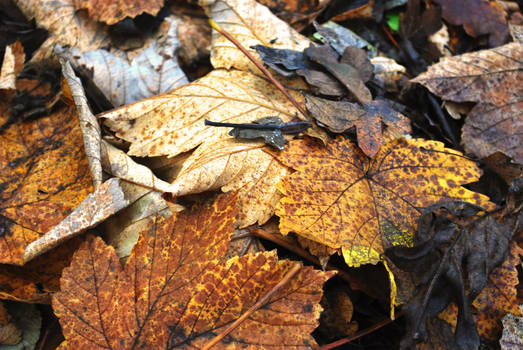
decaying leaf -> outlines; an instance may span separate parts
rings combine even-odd
[[[23,257],[26,246],[37,239],[61,221],[85,198],[92,189],[92,183],[75,109],[69,106],[61,106],[51,115],[31,121],[11,123],[0,134],[0,187],[1,191],[0,218],[0,263],[23,264]],[[0,124],[6,123],[10,117],[5,101],[0,107]],[[34,87],[37,83],[25,81],[19,87]],[[41,92],[43,87],[34,91],[36,93]]]
[[[478,37],[482,35],[489,35],[489,43],[491,47],[499,46],[505,43],[509,35],[509,28],[503,12],[495,2],[490,2],[487,0],[465,0],[461,1],[443,0],[434,0],[435,3],[441,6],[442,12],[442,17],[452,25],[462,25],[468,35],[474,37]]]
[[[388,249],[386,253],[396,266],[406,271],[415,272],[420,275],[419,283],[423,285],[409,302],[405,310],[408,323],[407,335],[402,342],[403,346],[409,346],[414,342],[426,341],[428,337],[427,320],[435,317],[453,301],[458,307],[455,336],[456,345],[463,349],[478,349],[479,339],[471,308],[473,300],[480,302],[491,294],[483,289],[487,284],[487,278],[493,278],[493,269],[504,261],[513,230],[501,226],[483,209],[467,202],[455,201],[452,202],[441,202],[427,208],[420,219],[414,247],[396,246]],[[514,283],[507,283],[508,289]]]
[[[219,70],[214,70],[205,77],[166,94],[157,96],[99,115],[102,118],[106,118],[106,125],[116,132],[117,136],[131,143],[128,154],[138,156],[152,156],[167,155],[171,157],[192,149],[203,142],[214,142],[226,137],[229,128],[218,128],[204,125],[204,119],[220,122],[246,123],[269,116],[277,116],[285,122],[289,121],[299,112],[271,83],[248,72]],[[303,101],[301,95],[294,92],[293,96],[299,101]]]
[[[518,317],[512,314],[508,314],[502,319],[503,325],[503,334],[500,340],[501,350],[515,350],[519,349],[523,347],[523,317]],[[520,313],[523,313],[523,307],[521,304],[519,307]]]
[[[3,303],[0,302],[0,345],[14,345],[20,342],[22,333],[18,326],[6,309]]]
[[[223,192],[238,191],[240,209],[237,220],[237,225],[242,228],[256,223],[263,224],[273,215],[275,206],[282,197],[276,187],[283,177],[287,176],[290,172],[288,168],[280,163],[269,154],[263,151],[264,144],[237,140],[229,138],[212,143],[207,142],[200,146],[189,158],[184,164],[182,169],[171,186],[171,193],[176,196],[202,192],[221,188]]]
[[[136,347],[155,348],[200,348],[242,314],[262,296],[278,283],[293,264],[289,261],[278,261],[274,253],[262,253],[231,259],[223,263],[218,260],[226,252],[229,239],[234,231],[233,224],[237,209],[233,195],[219,197],[213,204],[194,207],[188,212],[178,214],[169,219],[158,218],[142,234],[125,266],[121,267],[114,250],[98,238],[89,237],[76,254],[70,267],[64,271],[61,281],[61,291],[53,296],[53,307],[60,320],[68,347],[79,349],[101,349],[109,347],[127,349]],[[262,346],[314,346],[315,342],[309,334],[317,325],[320,310],[321,284],[333,274],[313,270],[311,267],[304,268],[261,309],[256,311],[218,344],[216,348],[224,348],[238,343],[253,349]]]
[[[89,19],[86,12],[78,11],[74,5],[74,0],[15,0],[16,3],[28,19],[35,19],[39,27],[42,27],[49,31],[49,37],[33,55],[30,62],[39,63],[48,59],[53,60],[57,63],[57,58],[53,53],[55,43],[56,44],[78,48],[83,51],[89,51],[99,49],[109,45],[110,41],[105,26]]]
[[[359,104],[342,101],[333,101],[320,98],[309,95],[305,95],[307,108],[313,117],[322,124],[328,127],[331,132],[341,133],[352,127],[356,127],[358,141],[358,145],[367,156],[372,157],[376,154],[385,142],[382,132],[382,123],[385,124],[392,133],[399,136],[408,135],[411,131],[409,119],[400,113],[391,108],[385,100],[375,100],[368,103],[362,107]]]
[[[420,75],[413,80],[426,86],[429,90],[443,99],[458,102],[477,102],[465,121],[462,138],[466,150],[484,158],[497,151],[501,151],[509,156],[518,163],[523,163],[523,150],[521,138],[523,131],[523,124],[521,120],[521,111],[523,107],[523,87],[521,83],[523,79],[523,70],[520,58],[523,54],[522,44],[517,41],[497,48],[469,53],[458,56],[442,58],[440,62],[431,66],[427,72]]]
[[[126,57],[124,51],[114,49],[110,52],[102,49],[85,52],[76,48],[63,48],[59,46],[54,50],[61,57],[69,60],[74,68],[89,75],[89,77],[111,103],[116,107],[132,103],[158,94],[168,92],[189,82],[179,66],[176,54],[179,47],[178,34],[178,27],[179,19],[174,16],[166,17],[150,44],[143,50],[132,58]]]
[[[350,266],[378,262],[383,249],[402,237],[398,237],[399,232],[413,233],[418,219],[424,209],[442,199],[460,199],[488,206],[488,198],[463,188],[462,184],[476,181],[480,174],[479,168],[456,151],[444,148],[440,142],[419,139],[413,140],[398,139],[383,146],[373,159],[369,159],[348,139],[338,137],[324,147],[310,139],[291,141],[285,151],[277,155],[280,162],[298,171],[281,181],[279,186],[284,195],[275,212],[280,218],[280,229],[283,234],[293,232],[334,248],[341,248],[346,262]]]
[[[2,64],[0,71],[0,89],[16,89],[16,79],[22,70],[24,66],[25,55],[22,43],[18,41],[13,44],[6,46]]]
[[[272,14],[269,9],[253,0],[200,0],[199,4],[204,8],[209,17],[215,21],[222,28],[233,36],[256,57],[256,51],[251,46],[257,45],[296,50],[300,51],[309,46],[309,40],[298,33],[287,24]],[[211,63],[215,69],[222,68],[228,69],[232,67],[244,71],[258,72],[258,68],[230,42],[213,29],[212,36]]]
[[[4,302],[4,306],[12,317],[12,321],[18,325],[21,332],[21,336],[18,343],[12,345],[4,343],[5,344],[0,345],[0,349],[5,350],[21,350],[34,349],[40,337],[40,333],[42,322],[42,318],[39,310],[36,305],[13,302]]]
[[[164,1],[162,0],[142,0],[138,1],[134,0],[120,0],[116,1],[94,0],[74,0],[74,4],[78,10],[83,9],[87,9],[89,13],[89,17],[97,21],[105,22],[106,24],[111,25],[120,21],[127,17],[133,18],[143,13],[147,13],[151,15],[156,15],[163,5]]]

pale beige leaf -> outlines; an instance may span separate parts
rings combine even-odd
[[[60,59],[63,75],[66,80],[71,92],[72,97],[76,106],[86,154],[95,190],[102,184],[102,167],[100,157],[101,130],[97,120],[90,110],[81,81],[75,74],[69,62]]]
[[[83,71],[89,71],[92,75],[92,81],[112,104],[114,106],[124,105],[168,91],[188,83],[186,76],[179,66],[176,53],[179,47],[178,34],[178,19],[174,15],[165,19],[152,41],[145,48],[141,48],[132,59],[126,56],[123,50],[114,49],[110,52],[102,49],[82,53],[78,48],[68,48],[56,47],[56,53],[69,60],[75,69],[79,69]]]
[[[210,190],[220,189],[224,192],[238,191],[240,211],[238,215],[236,224],[240,227],[245,227],[256,223],[263,224],[273,215],[275,207],[281,197],[276,187],[280,180],[290,173],[289,168],[281,164],[269,154],[263,151],[264,144],[259,142],[237,140],[232,138],[227,138],[214,142],[206,142],[197,149],[186,162],[172,186],[174,196],[198,193]]]
[[[5,51],[2,64],[0,71],[0,89],[16,89],[16,79],[17,77],[24,67],[25,54],[21,42],[18,41],[14,43],[5,47]]]
[[[90,20],[87,15],[87,11],[77,11],[72,0],[15,0],[16,3],[28,19],[35,19],[37,25],[49,31],[49,36],[47,39],[33,55],[31,62],[38,63],[47,59],[56,60],[53,50],[55,44],[59,44],[65,46],[75,47],[83,51],[95,50],[109,45],[110,39],[107,33],[107,27],[101,23]]]
[[[286,23],[278,18],[266,7],[253,0],[200,0],[199,4],[203,7],[210,18],[233,36],[257,58],[258,54],[250,47],[254,45],[262,45],[277,48],[301,51],[310,45],[310,41],[298,33]],[[216,68],[224,68],[228,69],[232,67],[240,70],[258,72],[260,71],[230,42],[213,29],[212,37],[211,63]]]
[[[238,71],[214,70],[206,76],[167,94],[157,96],[101,114],[99,117],[107,119],[104,123],[119,137],[131,143],[128,154],[136,156],[156,156],[167,155],[171,157],[194,148],[203,142],[211,142],[224,138],[230,129],[206,126],[203,124],[205,119],[219,122],[246,123],[268,116],[277,116],[285,122],[290,121],[299,111],[269,82],[250,73]],[[304,98],[294,91],[293,96],[302,104]]]

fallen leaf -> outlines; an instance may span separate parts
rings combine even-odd
[[[0,262],[5,263],[22,265],[24,252],[27,245],[36,240],[66,217],[88,194],[92,189],[92,183],[75,109],[69,106],[63,106],[56,109],[52,115],[44,116],[32,121],[12,123],[3,130],[0,135],[0,183],[2,203],[0,207]],[[5,101],[0,107],[0,124],[6,123],[10,117]],[[34,87],[36,82],[22,81],[20,87]],[[39,93],[43,87],[33,92]]]
[[[179,47],[178,34],[178,27],[179,19],[174,16],[165,18],[151,43],[132,58],[125,56],[125,51],[113,49],[109,51],[101,49],[84,52],[77,48],[63,48],[59,45],[55,50],[59,56],[70,61],[75,70],[86,73],[93,82],[111,103],[116,107],[129,104],[158,94],[168,92],[189,82],[179,66],[176,54]]]
[[[94,0],[74,0],[74,4],[77,10],[88,9],[89,17],[94,20],[104,22],[109,25],[115,24],[127,17],[134,18],[143,13],[147,13],[153,16],[157,14],[163,5],[164,1],[162,0],[152,0],[154,1],[144,0],[139,1],[133,0],[120,0],[116,1]]]
[[[410,120],[400,113],[391,108],[385,100],[375,100],[368,103],[362,107],[359,104],[342,101],[333,101],[308,95],[306,95],[306,105],[313,118],[322,124],[328,127],[329,130],[336,133],[341,133],[346,131],[352,127],[356,127],[358,145],[367,156],[372,157],[376,154],[385,142],[382,131],[382,123],[386,125],[391,132],[399,136],[410,134],[411,130],[410,124]]]
[[[239,71],[214,70],[204,77],[167,94],[156,96],[97,116],[106,119],[105,124],[116,132],[117,136],[131,143],[128,154],[138,156],[154,156],[167,155],[171,157],[192,149],[203,142],[214,142],[226,137],[229,128],[218,128],[204,125],[204,119],[220,122],[247,123],[269,116],[276,116],[288,123],[299,111],[270,83],[250,73]],[[300,102],[304,98],[299,94],[290,92]],[[298,82],[296,87],[305,86]]]
[[[435,0],[434,2],[442,7],[442,17],[448,22],[453,25],[462,25],[467,34],[473,37],[478,37],[484,35],[489,35],[489,46],[494,47],[499,46],[505,43],[509,35],[509,29],[503,12],[494,2],[490,2],[486,0],[467,0],[463,1],[441,0]]]
[[[281,19],[290,24],[295,26],[300,23],[309,24],[318,16],[329,3],[329,1],[319,0],[309,0],[305,1],[301,0],[261,0],[260,3],[266,6]]]
[[[480,174],[479,168],[456,151],[444,148],[442,143],[434,141],[398,139],[383,146],[373,159],[369,159],[348,139],[339,137],[323,147],[309,138],[291,141],[285,151],[277,155],[278,161],[298,171],[281,181],[279,186],[284,196],[276,208],[276,213],[280,218],[280,229],[283,234],[292,232],[334,248],[341,248],[346,262],[350,267],[368,263],[377,263],[384,248],[390,246],[395,239],[395,231],[414,232],[417,220],[425,208],[443,199],[460,199],[484,205],[489,204],[487,197],[463,188],[462,184],[476,181]],[[393,232],[390,238],[386,232]]]
[[[50,60],[57,63],[57,57],[53,52],[55,44],[77,48],[85,52],[102,48],[109,45],[110,41],[105,25],[89,20],[86,12],[82,11],[78,11],[74,5],[74,0],[15,0],[16,4],[28,19],[34,18],[39,27],[42,27],[49,32],[49,36],[45,42],[34,52],[30,62],[35,63],[41,63],[46,60]]]
[[[324,309],[321,315],[320,320],[322,326],[318,330],[323,339],[331,341],[354,334],[358,329],[358,323],[352,320],[354,309],[353,304],[347,292],[347,288],[340,284],[339,286],[327,289],[321,301],[321,304]]]
[[[503,327],[503,334],[500,340],[501,350],[515,350],[523,348],[523,317],[518,317],[512,314],[508,314],[502,319]],[[523,313],[523,307],[521,304],[519,307],[520,313]]]
[[[394,60],[387,57],[380,57],[375,57],[370,60],[374,68],[374,80],[377,84],[388,92],[399,92],[400,88],[398,85],[398,81],[405,76],[406,68],[396,63]]]
[[[287,24],[273,15],[269,9],[253,0],[200,0],[199,4],[204,8],[209,18],[213,19],[222,28],[233,36],[256,57],[256,51],[250,46],[259,45],[300,51],[309,46],[310,41],[298,33]],[[228,69],[233,68],[245,71],[259,72],[257,67],[233,44],[214,30],[212,30],[212,37],[211,62],[215,69],[222,68]]]
[[[80,349],[99,349],[110,347],[125,349],[136,347],[156,348],[201,347],[241,315],[262,296],[280,281],[293,264],[289,261],[278,261],[274,253],[261,253],[233,259],[221,263],[218,259],[225,254],[232,233],[236,209],[234,196],[222,196],[212,204],[194,207],[188,213],[180,213],[170,219],[159,218],[144,232],[123,269],[113,249],[98,238],[90,237],[77,252],[70,267],[64,271],[61,282],[62,290],[53,296],[53,308],[60,320],[68,346]],[[291,347],[314,346],[315,342],[309,334],[317,325],[320,310],[321,284],[333,274],[313,270],[305,267],[261,309],[257,310],[237,328],[218,344],[218,349],[235,344],[251,344],[252,348],[259,347],[261,338],[266,346],[286,344]]]
[[[523,79],[522,63],[519,59],[523,54],[521,43],[515,42],[497,48],[469,53],[458,56],[442,58],[440,62],[429,67],[428,71],[416,77],[413,81],[422,84],[435,94],[446,100],[457,102],[477,102],[465,121],[462,138],[467,151],[476,154],[479,158],[484,158],[497,151],[501,151],[509,156],[519,163],[523,163],[523,150],[521,138],[523,125],[520,121],[520,111],[523,107],[523,87],[520,83]]]
[[[2,64],[0,71],[0,89],[5,89],[16,90],[16,79],[21,72],[24,67],[25,54],[21,42],[18,41],[13,44],[6,46]]]
[[[276,187],[280,180],[290,173],[289,169],[263,150],[264,144],[227,138],[213,143],[207,142],[200,146],[188,159],[184,164],[176,179],[172,184],[170,190],[174,197],[212,190],[220,189],[224,192],[238,191],[240,209],[237,219],[237,225],[241,228],[257,223],[262,224],[269,220],[274,213],[274,208],[282,196]]]
[[[363,18],[368,19],[373,18],[373,8],[376,0],[359,1],[348,3],[339,0],[334,2],[333,6],[331,6],[330,11],[327,11],[326,17],[334,21],[343,21],[351,19],[361,19]]]
[[[450,202],[441,202],[427,208],[419,220],[418,231],[415,237],[415,244],[411,247],[397,246],[387,249],[386,254],[400,269],[419,274],[419,282],[421,286],[404,310],[408,323],[407,334],[402,341],[402,346],[407,347],[416,342],[426,341],[428,337],[427,320],[435,317],[452,302],[457,303],[458,311],[456,320],[455,341],[461,349],[476,349],[481,344],[472,313],[472,302],[483,291],[494,268],[503,262],[511,239],[512,231],[498,224],[490,214],[485,212],[483,208],[461,201]]]

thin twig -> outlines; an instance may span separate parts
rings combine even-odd
[[[301,269],[302,265],[301,263],[295,263],[291,270],[289,270],[282,280],[260,299],[250,308],[234,322],[230,325],[222,332],[215,337],[209,342],[202,347],[202,350],[208,350],[231,332],[243,322],[247,318],[254,312],[264,306],[268,301],[269,303],[270,298],[289,282]]]
[[[389,318],[377,323],[370,327],[355,333],[351,336],[346,338],[341,339],[332,343],[320,347],[316,350],[329,350],[353,341],[361,337],[371,333],[395,321]],[[402,316],[404,312],[400,312],[395,319]]]
[[[253,226],[247,228],[252,234],[258,237],[263,238],[274,243],[283,247],[301,257],[318,266],[323,267],[319,259],[315,256],[311,254],[304,249],[296,246],[279,237],[268,232],[262,229]],[[351,280],[350,276],[344,271],[337,268],[330,264],[325,265],[326,270],[330,270],[337,271],[337,275],[344,280],[350,284]]]
[[[306,111],[287,91],[273,76],[254,56],[230,34],[222,28],[213,20],[209,18],[209,22],[212,28],[219,32],[219,33],[225,37],[232,43],[253,63],[256,67],[262,71],[262,72],[285,96],[300,112],[304,117],[308,119],[308,115]]]

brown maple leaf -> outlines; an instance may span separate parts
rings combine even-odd
[[[143,348],[200,348],[237,319],[261,297],[275,286],[291,268],[294,263],[284,260],[279,262],[274,253],[262,253],[233,258],[224,262],[219,259],[225,254],[233,230],[233,222],[237,212],[234,195],[222,195],[213,204],[194,207],[188,212],[180,213],[168,219],[158,218],[143,233],[123,269],[112,247],[108,246],[99,238],[89,237],[75,255],[70,267],[64,271],[61,281],[61,291],[53,295],[53,307],[63,328],[67,347],[78,349],[116,348],[120,349]],[[250,348],[281,347],[312,347],[315,343],[309,333],[317,326],[320,309],[321,285],[333,274],[304,268],[285,286],[277,292],[263,308],[255,311],[242,323],[217,344],[217,348],[224,348],[234,343]]]
[[[462,139],[466,150],[480,157],[486,157],[498,151],[505,153],[519,163],[523,163],[523,150],[521,136],[523,132],[523,123],[521,123],[521,111],[523,107],[523,86],[521,82],[523,78],[523,66],[520,59],[523,54],[522,43],[515,42],[497,48],[469,53],[458,56],[442,58],[440,62],[430,67],[427,72],[420,75],[413,80],[426,86],[429,90],[443,99],[455,102],[473,102],[477,103],[468,115],[462,130]]]
[[[463,188],[462,184],[476,181],[480,174],[479,168],[456,151],[444,148],[440,142],[418,139],[412,140],[398,139],[383,146],[373,159],[369,159],[348,139],[339,136],[325,147],[309,138],[291,141],[285,150],[276,156],[281,162],[298,171],[281,181],[279,186],[284,196],[276,208],[276,213],[280,218],[280,229],[283,234],[292,232],[334,248],[341,248],[348,266],[379,262],[384,248],[397,242],[411,239],[419,217],[425,208],[443,199],[462,199],[488,207],[492,206],[487,197]]]

